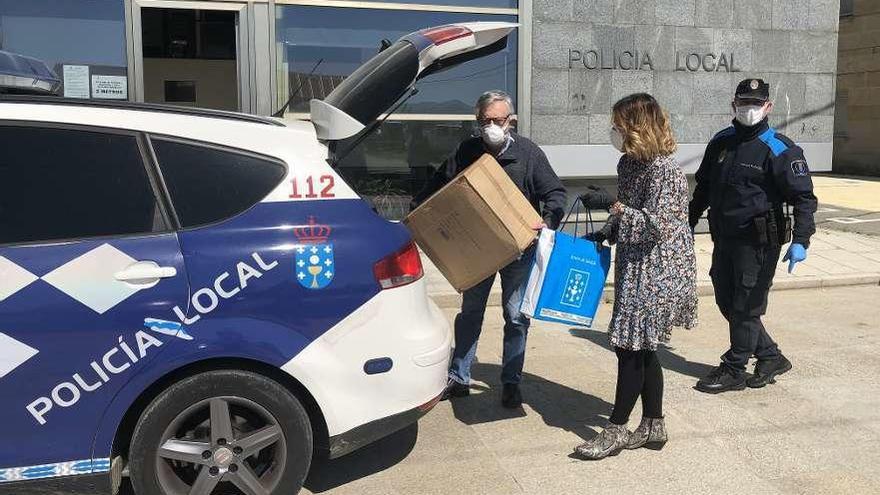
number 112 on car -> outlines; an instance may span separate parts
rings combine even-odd
[[[336,196],[334,192],[335,180],[332,175],[322,175],[318,177],[309,176],[304,179],[300,177],[296,177],[290,180],[290,194],[287,196],[291,199],[335,198]]]

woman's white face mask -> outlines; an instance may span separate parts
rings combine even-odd
[[[623,153],[623,148],[624,140],[622,134],[613,126],[610,131],[610,139],[611,143],[619,152]]]
[[[762,121],[766,115],[765,108],[766,105],[742,105],[736,106],[734,106],[736,120],[741,124],[748,127],[754,126]]]

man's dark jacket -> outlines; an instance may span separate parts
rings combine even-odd
[[[511,179],[534,207],[541,215],[548,227],[554,229],[558,227],[565,213],[566,191],[560,180],[550,165],[545,153],[533,142],[512,132],[513,140],[505,151],[496,159]],[[441,188],[488,151],[482,139],[477,136],[463,141],[453,154],[447,158],[430,179],[422,190],[413,198],[412,207],[416,207]]]

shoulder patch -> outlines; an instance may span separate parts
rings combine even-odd
[[[775,157],[778,157],[788,149],[788,145],[778,138],[777,135],[776,130],[771,127],[759,136],[759,139],[767,145],[771,150]]]
[[[791,162],[790,166],[795,177],[806,177],[809,173],[809,169],[805,160],[799,159]]]

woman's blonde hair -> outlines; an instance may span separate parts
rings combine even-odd
[[[637,93],[625,97],[614,104],[612,114],[612,124],[616,127],[623,137],[623,152],[639,161],[650,162],[658,157],[669,155],[675,152],[677,146],[668,114],[651,95],[644,93]]]

